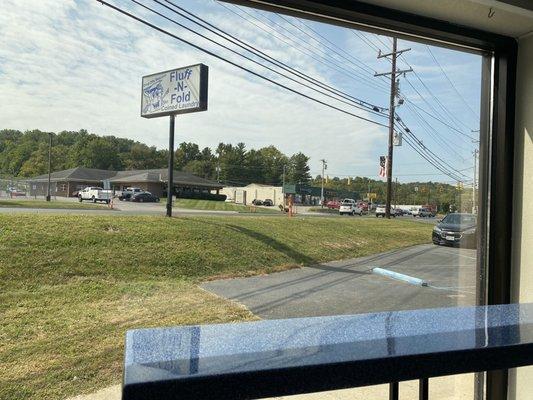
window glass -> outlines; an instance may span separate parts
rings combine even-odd
[[[121,380],[125,332],[134,328],[250,321],[477,305],[484,302],[484,267],[478,257],[480,232],[487,224],[476,217],[486,202],[479,188],[481,56],[367,32],[211,0],[179,1],[180,9],[153,2],[145,8],[134,2],[108,1],[175,36],[169,36],[97,2],[7,1],[0,18],[0,37],[7,39],[0,50],[0,122],[0,372],[0,397],[12,399],[68,398],[101,390],[116,391]],[[139,111],[155,110],[199,94],[177,84],[184,91],[179,96],[163,89],[161,79],[141,88],[142,77],[165,71],[193,71],[196,64],[208,66],[208,105],[205,111],[175,115],[175,146],[169,150],[170,117],[142,118]],[[473,399],[473,375],[430,380],[435,399]],[[380,397],[384,386],[342,392],[346,398]],[[169,154],[174,156],[174,183],[167,185]],[[404,382],[401,390],[415,392],[416,382]],[[173,218],[166,218],[167,204],[172,207]],[[97,191],[94,201],[86,188]]]

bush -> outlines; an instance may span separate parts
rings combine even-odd
[[[225,201],[227,197],[226,195],[208,193],[206,192],[177,192],[176,195],[177,198],[190,199],[208,200],[219,201]]]

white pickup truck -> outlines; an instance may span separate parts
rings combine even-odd
[[[82,202],[84,200],[88,200],[96,203],[97,201],[102,202],[109,204],[111,200],[113,195],[111,190],[105,190],[99,187],[87,187],[80,191],[78,195],[79,202]]]

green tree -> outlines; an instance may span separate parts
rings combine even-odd
[[[310,169],[308,165],[309,157],[300,152],[293,155],[289,160],[288,177],[288,181],[294,183],[306,184],[311,180]]]

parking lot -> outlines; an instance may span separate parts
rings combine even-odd
[[[245,305],[255,314],[263,318],[271,319],[339,314],[350,314],[396,310],[471,305],[475,302],[475,274],[476,251],[472,250],[437,246],[429,244],[416,246],[362,258],[326,263],[268,275],[246,278],[222,280],[204,283],[203,288],[223,297],[234,300]],[[420,286],[372,273],[373,267],[378,267],[428,281],[428,286]]]

